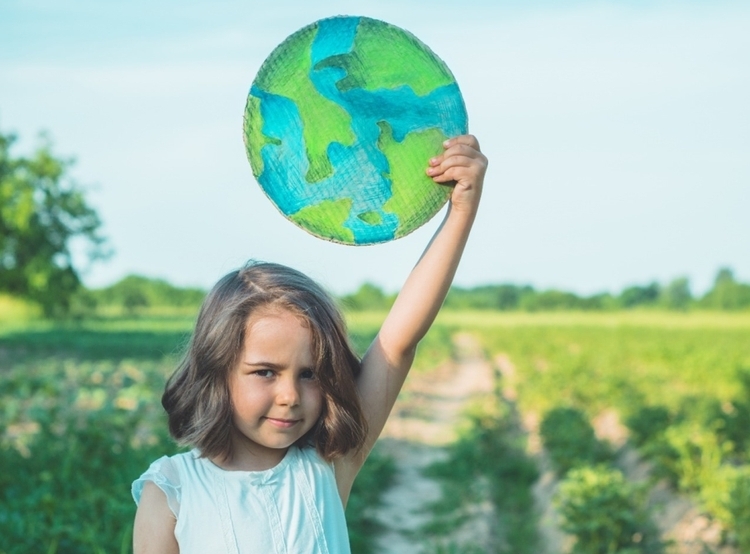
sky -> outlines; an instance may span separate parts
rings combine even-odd
[[[506,282],[592,294],[603,291],[618,292],[625,286],[688,277],[696,295],[708,290],[719,267],[731,267],[740,281],[750,279],[750,3],[738,1],[481,1],[467,2],[392,0],[371,1],[231,0],[192,1],[4,0],[0,4],[0,131],[19,135],[14,153],[31,153],[42,130],[52,138],[56,155],[77,160],[70,171],[102,218],[113,256],[106,263],[82,264],[84,282],[91,287],[106,286],[131,273],[163,278],[182,286],[210,287],[218,278],[251,258],[283,263],[301,269],[336,293],[351,292],[366,280],[392,292],[398,289],[440,222],[443,212],[408,237],[380,245],[356,247],[333,244],[311,236],[283,218],[255,182],[242,142],[242,118],[249,88],[264,58],[290,34],[316,20],[336,14],[362,15],[383,20],[412,32],[446,62],[457,79],[468,109],[470,131],[477,136],[490,163],[480,212],[454,283],[464,286]]]

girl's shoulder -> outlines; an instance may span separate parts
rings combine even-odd
[[[329,470],[333,473],[334,467],[333,462],[326,461],[317,450],[314,446],[310,445],[298,447],[293,447],[290,450],[294,449],[294,454],[300,463],[310,466],[313,466],[325,471]]]
[[[195,466],[200,463],[200,454],[195,450],[170,456],[163,456],[151,463],[147,470],[131,484],[131,493],[137,505],[139,503],[145,484],[151,482],[164,492],[171,510],[176,517],[178,516],[183,486],[186,480],[189,480],[191,475],[195,474]]]

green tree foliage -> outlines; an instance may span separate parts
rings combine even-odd
[[[364,283],[356,292],[352,294],[341,297],[342,304],[348,309],[357,311],[376,310],[385,310],[389,309],[395,299],[393,295],[386,295],[380,288],[373,284],[369,283]]]
[[[153,307],[199,307],[207,292],[198,288],[180,288],[172,285],[164,280],[135,275],[129,275],[110,287],[90,291],[90,295],[97,306],[114,306],[123,308],[125,312],[132,314],[142,308]]]
[[[618,299],[621,306],[625,308],[633,308],[639,306],[655,305],[660,297],[660,287],[658,283],[654,282],[645,286],[632,286],[623,290]]]
[[[542,311],[573,310],[598,310],[612,308],[615,303],[609,294],[599,294],[588,297],[582,297],[573,293],[555,290],[536,291],[533,287],[526,285],[502,284],[498,285],[487,285],[471,288],[452,287],[445,302],[445,307],[451,309],[474,309]]]
[[[746,284],[737,282],[731,269],[727,268],[721,268],[717,275],[712,290],[708,292],[701,301],[701,305],[708,308],[724,310],[736,310],[745,309],[750,307],[750,284]]]
[[[445,308],[453,310],[490,310],[509,311],[518,310],[531,312],[554,311],[598,311],[640,308],[658,308],[681,311],[696,307],[724,310],[750,309],[750,284],[737,283],[730,269],[721,269],[717,278],[714,288],[701,299],[696,299],[691,292],[689,280],[685,277],[676,278],[664,286],[656,282],[645,285],[628,286],[618,296],[606,292],[587,296],[583,296],[567,291],[553,289],[537,290],[528,285],[502,284],[483,285],[469,288],[455,286],[451,288],[444,304]],[[355,293],[342,297],[343,304],[350,310],[383,310],[391,306],[395,296],[385,294],[377,286],[366,283]]]
[[[686,310],[691,304],[693,300],[689,285],[689,279],[682,277],[674,280],[666,287],[661,292],[661,300],[664,306],[669,309],[678,310]]]
[[[452,309],[483,309],[514,310],[519,309],[523,296],[535,293],[531,286],[521,286],[509,284],[486,285],[470,288],[452,287],[445,302],[445,307]]]
[[[40,304],[47,316],[63,314],[69,310],[71,299],[80,286],[79,272],[74,266],[71,251],[71,242],[76,238],[88,244],[90,258],[102,257],[104,240],[99,233],[101,222],[96,212],[87,204],[83,189],[67,176],[67,172],[73,162],[54,157],[49,140],[45,140],[31,157],[17,157],[11,154],[11,148],[16,139],[15,135],[0,133],[0,290],[27,298]]]
[[[522,297],[520,305],[524,309],[528,311],[548,311],[571,310],[601,310],[610,307],[613,303],[609,294],[599,294],[588,297],[582,297],[570,292],[561,291],[552,289],[528,294]]]
[[[547,290],[531,295],[526,295],[522,300],[522,307],[528,311],[548,311],[566,309],[571,309],[575,308],[579,298],[573,293],[555,290]]]

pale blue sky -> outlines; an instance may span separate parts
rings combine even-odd
[[[178,284],[206,286],[250,257],[282,262],[304,270],[336,292],[348,292],[367,279],[395,291],[418,257],[441,216],[407,238],[383,245],[356,248],[327,243],[305,233],[282,217],[258,189],[244,153],[240,125],[247,91],[262,61],[287,35],[319,18],[340,14],[366,15],[388,21],[414,33],[447,62],[457,78],[467,104],[471,126],[491,161],[481,212],[456,281],[465,286],[494,282],[517,282],[589,293],[686,275],[698,293],[706,290],[720,265],[730,265],[742,280],[750,278],[750,2],[575,2],[317,1],[185,1],[4,0],[0,5],[0,130],[20,133],[19,152],[32,148],[38,130],[51,133],[57,153],[78,158],[73,173],[80,182],[96,186],[89,195],[102,217],[115,254],[111,261],[93,267],[84,278],[89,285],[102,286],[132,272],[166,278]]]

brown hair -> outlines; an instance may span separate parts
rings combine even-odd
[[[322,413],[318,422],[299,442],[314,445],[321,456],[329,461],[352,450],[361,448],[366,436],[367,427],[354,383],[360,371],[360,360],[350,345],[343,317],[330,296],[315,282],[300,272],[279,264],[250,261],[245,267],[227,274],[212,289],[203,303],[187,353],[166,384],[161,403],[167,412],[170,432],[179,444],[198,448],[205,457],[229,458],[232,454],[231,437],[233,425],[232,408],[228,383],[229,372],[237,364],[243,344],[249,315],[260,308],[277,307],[289,310],[305,320],[312,333],[314,368],[324,399]]]

